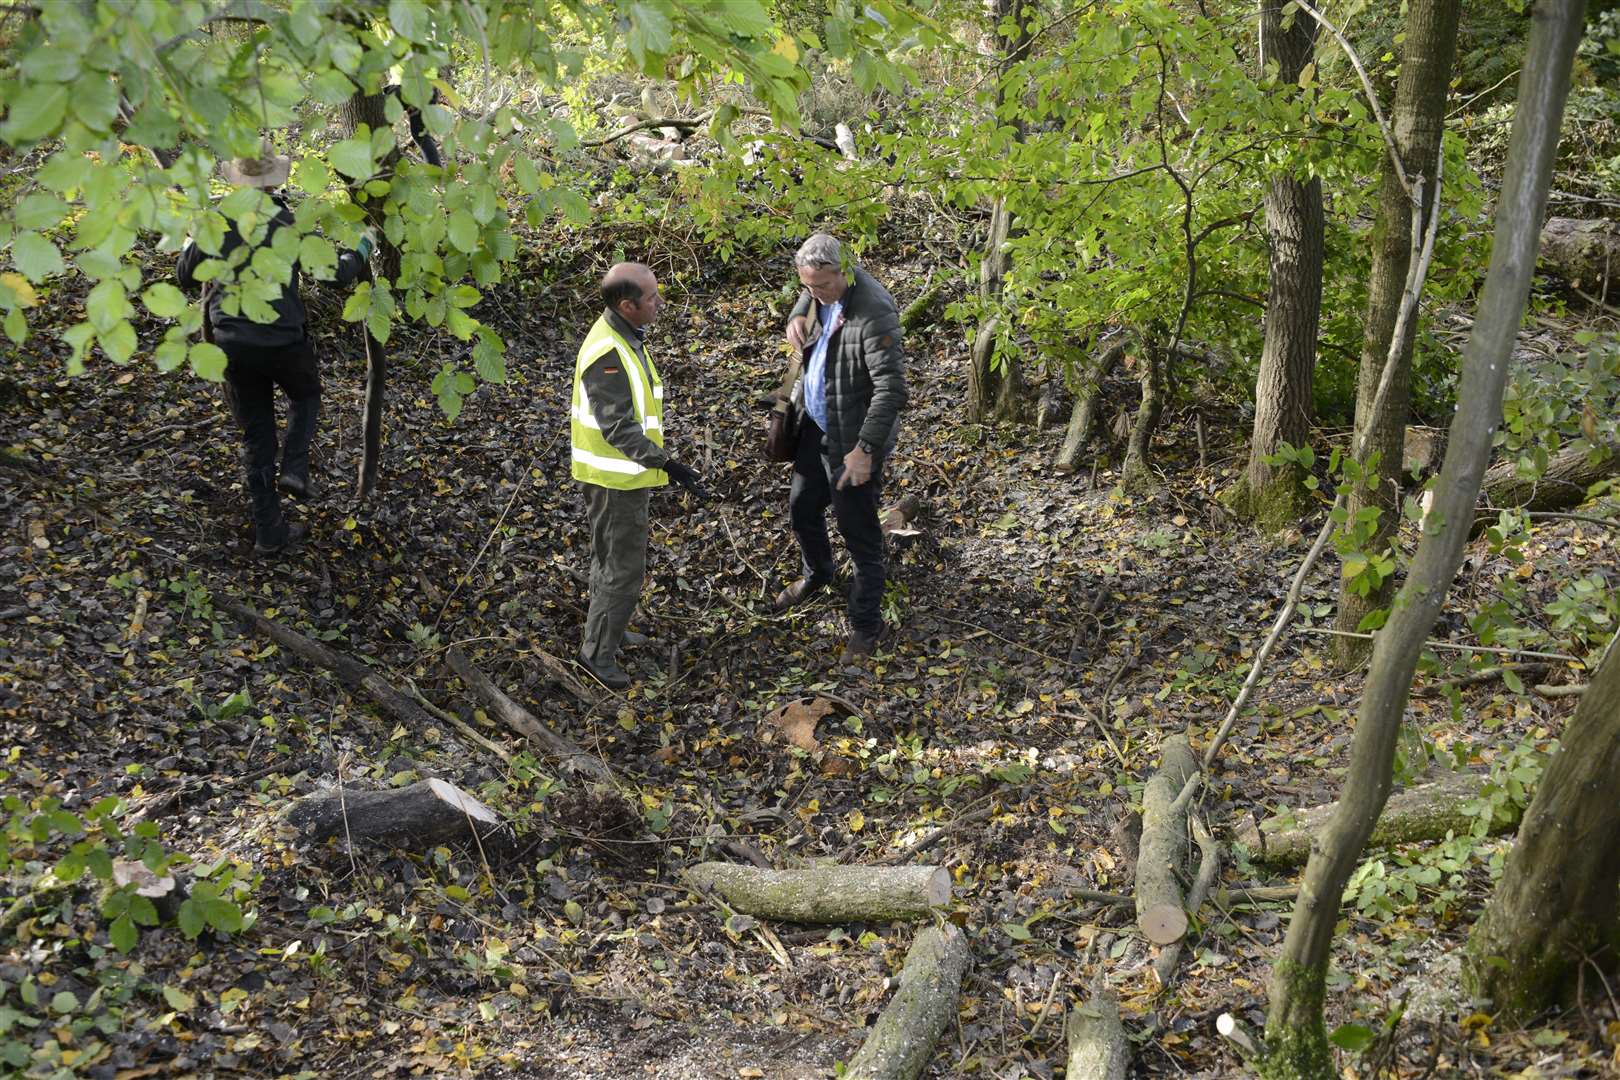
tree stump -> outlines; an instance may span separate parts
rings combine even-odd
[[[339,836],[351,842],[370,840],[421,851],[449,841],[487,836],[501,827],[501,819],[490,808],[454,785],[434,777],[399,789],[372,791],[339,787],[319,792],[298,801],[287,811],[287,819],[307,841],[319,843]]]

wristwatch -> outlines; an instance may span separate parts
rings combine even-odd
[[[863,438],[857,440],[857,448],[870,455],[875,455],[877,448],[874,444]]]

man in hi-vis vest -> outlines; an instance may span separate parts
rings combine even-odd
[[[663,303],[653,271],[643,264],[626,262],[614,265],[600,282],[606,311],[593,325],[578,353],[573,386],[571,432],[573,477],[583,483],[591,530],[591,564],[588,608],[580,653],[581,662],[602,684],[618,690],[630,685],[630,678],[617,666],[616,653],[640,596],[645,576],[650,490],[673,480],[702,501],[710,497],[696,471],[673,460],[664,448],[663,385],[643,343],[643,329],[655,320]]]

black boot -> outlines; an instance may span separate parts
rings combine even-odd
[[[291,496],[304,500],[314,498],[315,490],[310,475],[310,451],[318,420],[321,400],[317,394],[307,398],[291,401],[288,410],[288,426],[282,453],[281,468],[277,487]]]
[[[248,473],[248,488],[255,530],[254,554],[262,556],[274,554],[301,540],[307,533],[306,527],[288,522],[282,510],[275,483],[275,470],[272,466]]]

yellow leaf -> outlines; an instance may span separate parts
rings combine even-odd
[[[864,814],[859,809],[850,814],[848,822],[851,833],[858,833],[863,829],[865,822]]]
[[[22,276],[14,272],[0,273],[0,279],[12,292],[18,304],[23,307],[32,307],[38,304],[38,296],[33,286]]]
[[[778,39],[771,52],[783,57],[790,63],[797,64],[800,54],[797,45],[789,35],[782,35]]]

